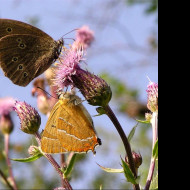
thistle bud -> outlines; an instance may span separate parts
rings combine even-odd
[[[32,107],[28,104],[24,102],[22,102],[16,101],[15,107],[13,108],[17,113],[20,119],[21,124],[21,128],[20,129],[24,132],[30,134],[35,134],[38,130],[40,126],[41,122],[41,118],[37,111]]]
[[[13,130],[13,124],[12,120],[10,116],[10,114],[5,114],[7,115],[2,115],[0,118],[0,129],[3,134],[10,134]]]
[[[38,147],[33,145],[29,147],[28,152],[30,155],[35,155],[39,153],[40,153],[40,151]]]
[[[76,75],[72,76],[72,80],[74,84],[74,86],[78,88],[86,99],[90,105],[97,106],[101,106],[103,107],[107,105],[111,99],[112,95],[112,92],[110,87],[104,80],[93,74],[87,71],[81,70],[83,69],[78,69]]]
[[[15,102],[13,98],[9,97],[5,97],[7,98],[0,98],[0,129],[3,134],[10,134],[13,130],[13,123],[11,118],[10,113],[12,110],[13,105],[14,107],[14,102]]]
[[[135,153],[133,150],[132,155],[134,162],[135,168],[139,168],[139,167],[142,163],[142,156],[141,155],[136,153],[136,151]],[[127,164],[128,162],[128,158],[126,156],[125,160]]]
[[[150,113],[145,113],[145,117],[146,121],[150,122],[152,117],[152,114]]]

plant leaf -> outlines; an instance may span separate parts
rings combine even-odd
[[[132,129],[129,134],[128,137],[128,141],[130,142],[134,135],[136,130],[137,125],[138,127],[138,122]]]
[[[150,122],[151,121],[143,120],[137,120],[137,119],[135,120],[141,123],[149,124]]]
[[[21,162],[31,162],[36,160],[43,156],[43,154],[39,153],[37,154],[27,158],[13,159],[10,160]]]
[[[150,188],[151,189],[157,190],[158,188],[158,173],[156,173],[153,178],[151,183]]]
[[[157,139],[154,145],[153,151],[153,155],[154,159],[157,159],[158,157],[158,139]]]
[[[73,168],[76,156],[76,154],[73,154],[73,155],[65,171],[64,170],[64,175],[67,179],[67,177],[71,172]]]
[[[103,170],[109,173],[122,173],[125,171],[123,169],[119,169],[107,168],[102,166],[97,163],[98,166]]]
[[[131,170],[124,160],[121,158],[122,162],[122,164],[124,171],[125,176],[128,182],[130,182],[135,185],[137,184],[136,180]]]
[[[94,116],[99,116],[105,114],[105,111],[103,107],[98,107],[97,109],[96,107],[96,111],[99,113],[96,115]]]

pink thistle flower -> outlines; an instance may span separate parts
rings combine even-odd
[[[91,73],[80,68],[79,64],[82,59],[83,61],[83,52],[82,50],[78,50],[77,52],[71,48],[70,50],[67,50],[66,54],[62,59],[58,65],[56,72],[55,85],[57,85],[61,90],[65,87],[71,86],[73,88],[75,87],[79,89],[90,105],[99,105],[103,106],[107,105],[111,98],[112,94],[110,87],[107,84],[104,80],[95,75],[91,74]]]
[[[54,84],[58,86],[58,88],[64,89],[63,88],[68,86],[70,85],[73,86],[72,75],[74,75],[76,74],[76,70],[80,68],[79,65],[80,61],[84,60],[83,59],[83,50],[80,50],[82,49],[76,51],[72,48],[70,49],[69,49],[65,52],[64,56],[60,57],[60,61],[57,66],[55,73],[56,76],[54,80]]]
[[[7,98],[1,98],[0,101],[0,115],[7,115],[11,112],[14,105],[15,100],[14,99],[10,97],[5,97]]]
[[[85,26],[81,27],[78,31],[77,29],[76,36],[76,40],[73,44],[73,48],[75,49],[80,46],[82,45],[84,49],[87,49],[91,44],[94,40],[94,32],[91,30],[90,30],[88,26]]]
[[[106,106],[109,102],[111,98],[112,94],[111,89],[107,83],[102,79],[95,75],[90,73],[90,72],[83,70],[79,65],[79,63],[83,60],[85,59],[83,57],[84,53],[81,45],[76,50],[76,46],[70,48],[72,49],[67,50],[63,57],[60,58],[60,62],[57,65],[57,67],[55,71],[55,76],[54,83],[56,87],[57,85],[59,89],[63,89],[66,87],[71,86],[71,89],[75,87],[79,89],[88,102],[89,104],[93,105]]]
[[[158,111],[158,84],[153,82],[149,82],[148,86],[147,87],[147,91],[146,89],[148,96],[148,101],[147,106],[150,111],[154,112]]]
[[[10,114],[11,110],[12,111],[14,104],[15,99],[14,101],[14,99],[10,97],[5,97],[7,98],[1,98],[0,101],[0,129],[3,134],[10,134],[13,130],[14,127],[13,124]]]

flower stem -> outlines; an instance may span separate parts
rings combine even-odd
[[[10,138],[9,134],[5,134],[4,136],[5,140],[5,150],[6,160],[8,168],[9,175],[11,180],[11,184],[12,184],[14,190],[17,190],[16,182],[15,181],[12,170],[11,163],[9,157],[9,136]]]
[[[60,175],[62,182],[62,186],[68,190],[72,190],[72,188],[70,184],[66,178],[64,178],[64,176],[61,170],[61,168],[57,162],[55,160],[50,154],[43,153],[44,155],[52,165],[58,173]],[[36,133],[35,136],[37,141],[39,145],[40,147],[41,145],[41,138],[39,133]]]
[[[156,141],[158,137],[158,123],[157,121],[158,117],[157,112],[153,112],[151,121],[152,125],[153,136],[152,147],[152,152],[154,147]],[[153,175],[155,166],[155,160],[152,155],[151,159],[149,171],[146,184],[145,186],[145,190],[149,190]]]
[[[0,175],[7,185],[11,190],[15,190],[14,189],[10,183],[7,179],[7,178],[1,170],[0,168]]]
[[[133,159],[130,144],[127,137],[124,132],[120,124],[112,110],[109,105],[108,105],[104,107],[104,109],[107,115],[113,123],[117,130],[123,142],[125,148],[126,154],[128,158],[129,164],[129,166],[135,177],[137,177],[137,175]],[[136,184],[134,189],[139,190],[140,190],[140,188],[138,184]]]

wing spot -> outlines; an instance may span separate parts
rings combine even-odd
[[[18,42],[22,42],[21,38],[17,38],[16,41]]]
[[[14,57],[13,56],[12,61],[17,62],[18,61],[18,57]]]
[[[28,75],[27,72],[24,72],[23,76],[24,76],[25,79]]]
[[[12,31],[12,29],[13,28],[10,27],[6,28],[6,31],[9,33],[13,32]]]
[[[21,63],[18,67],[19,70],[23,70],[23,65]],[[27,74],[27,73],[26,72],[26,74]]]
[[[23,43],[19,43],[19,45],[18,45],[20,49],[25,49],[26,47],[27,46]]]

